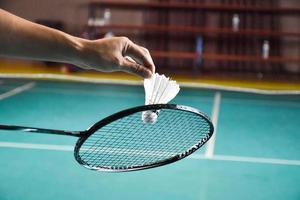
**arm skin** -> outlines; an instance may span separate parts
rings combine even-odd
[[[0,10],[0,56],[5,56],[39,60],[61,62],[73,64],[82,68],[89,69],[93,69],[105,72],[122,71],[138,75],[145,78],[149,78],[155,71],[155,66],[149,52],[146,48],[139,46],[125,37],[114,37],[105,39],[93,40],[88,40],[72,36],[63,32],[34,23],[11,14],[1,9]],[[132,59],[125,58],[127,56],[131,57]]]

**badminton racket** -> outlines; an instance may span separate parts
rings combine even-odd
[[[194,108],[186,106],[171,104],[156,104],[140,106],[124,110],[107,117],[96,123],[86,130],[82,131],[69,131],[39,128],[10,125],[0,125],[0,129],[5,130],[54,134],[72,136],[78,137],[74,150],[74,155],[77,162],[88,169],[103,171],[121,172],[145,169],[156,167],[168,164],[182,159],[194,152],[206,143],[212,135],[214,128],[209,118],[203,113]],[[144,123],[141,118],[143,112],[148,110],[155,111],[159,110],[159,117],[155,124]]]

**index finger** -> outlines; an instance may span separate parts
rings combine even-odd
[[[141,64],[142,64],[147,68],[153,73],[155,73],[155,66],[151,56],[149,52],[146,48],[140,46],[133,43],[131,43],[127,49],[127,53],[126,51],[125,54],[131,57]]]

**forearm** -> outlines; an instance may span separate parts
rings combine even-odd
[[[0,56],[7,56],[39,60],[61,62],[70,63],[86,69],[92,69],[109,72],[112,71],[123,71],[135,74],[144,77],[150,77],[155,70],[155,67],[151,57],[149,51],[143,47],[135,44],[127,38],[122,37],[118,37],[95,40],[87,40],[75,37],[60,31],[37,24],[31,22],[11,14],[1,9],[0,10]],[[127,59],[126,56],[131,56],[134,60],[133,62]]]
[[[72,36],[57,30],[33,23],[24,19],[20,18],[0,9],[0,55],[38,60],[43,60],[61,62],[65,62],[72,63],[74,58],[75,58],[82,47],[82,41],[84,40]]]

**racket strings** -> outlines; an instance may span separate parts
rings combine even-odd
[[[134,149],[125,149],[121,147],[119,148],[108,148],[102,147],[102,153],[109,153],[110,155],[113,154],[117,155],[119,154],[123,157],[115,158],[116,163],[117,161],[119,164],[121,159],[122,161],[122,158],[125,162],[123,155],[125,154],[129,154],[130,156],[139,156],[139,159],[142,159],[143,162],[151,157],[152,157],[156,158],[160,156],[164,156],[164,154],[166,154],[166,152],[164,152],[165,149],[163,148],[159,148],[159,152],[148,151],[144,151],[148,149],[146,148],[142,151],[132,150]],[[99,159],[99,155],[97,156],[89,157],[92,159],[89,161],[94,161]],[[153,149],[154,146],[150,144],[151,145],[147,144],[144,145],[148,145],[149,149]],[[91,148],[93,149],[93,153],[99,153],[99,151],[95,151],[95,148]],[[134,157],[130,160],[132,160],[132,162],[136,162],[137,159],[134,159]],[[105,156],[104,158],[107,162],[107,158]],[[168,155],[170,152],[167,152]],[[143,159],[142,156],[145,156]],[[154,141],[153,144],[155,144]],[[142,142],[141,145],[143,144]],[[127,148],[127,146],[125,147]],[[176,139],[177,141],[177,138]]]
[[[206,121],[195,114],[190,112],[184,112],[176,110],[162,109],[159,116],[158,120],[155,125],[149,124],[145,124],[141,119],[141,112],[136,113],[120,119],[109,124],[99,130],[88,138],[82,145],[79,151],[79,155],[84,162],[91,167],[118,168],[128,168],[136,166],[141,166],[156,163],[186,152],[194,145],[206,137],[210,130],[210,126]]]
[[[142,149],[137,149],[136,146],[133,150],[128,148],[128,144],[126,144],[126,141],[117,140],[115,144],[113,144],[117,146],[120,148],[113,148],[101,147],[101,153],[107,153],[112,154],[119,155],[119,158],[115,158],[115,161],[119,163],[122,158],[124,161],[124,157],[120,157],[121,156],[126,155],[135,156],[139,156],[140,159],[142,159],[141,155],[142,156],[147,156],[142,160],[144,160],[148,159],[149,161],[150,156],[156,158],[161,156],[163,157],[166,153],[169,157],[172,152],[169,152],[169,148],[164,148],[164,145],[159,147],[155,140],[152,140],[152,143],[151,143],[143,138],[140,138],[142,139],[138,141],[140,146],[141,145],[147,145]],[[99,153],[99,151],[97,151],[95,147],[93,147],[89,149],[93,151],[87,156],[90,156],[90,162],[91,161],[93,161],[98,160],[101,154],[96,155],[96,154],[93,153]],[[173,143],[173,146],[179,145],[180,141],[180,138],[176,137],[173,138],[177,141],[177,143]],[[132,157],[132,161],[134,162],[137,160],[133,158]],[[150,149],[154,149],[155,149],[155,147],[157,151],[154,151]],[[105,156],[104,158],[106,162],[107,161]],[[94,155],[91,156],[91,154],[92,152]],[[144,143],[143,140],[147,142]],[[121,141],[121,143],[119,142],[117,141]],[[147,150],[149,149],[152,151]],[[124,145],[121,144],[124,143]]]

